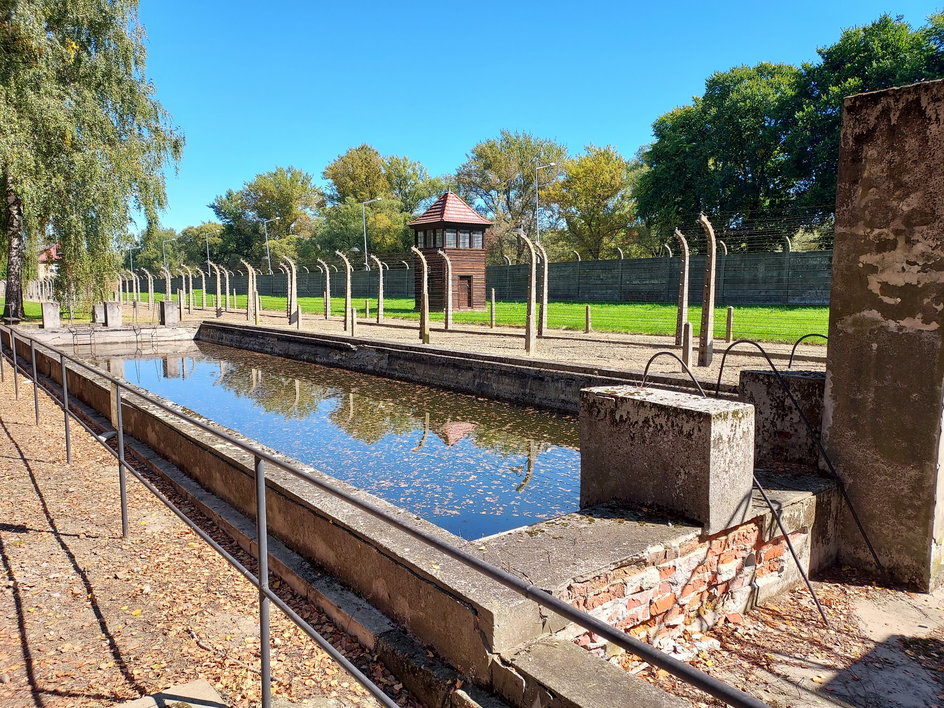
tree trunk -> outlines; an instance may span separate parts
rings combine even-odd
[[[6,234],[8,241],[7,276],[6,295],[4,309],[2,315],[4,321],[19,321],[24,319],[23,286],[24,244],[22,201],[14,188],[12,178],[7,174],[5,181],[5,210]]]

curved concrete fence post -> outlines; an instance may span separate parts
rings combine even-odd
[[[517,235],[525,244],[529,252],[530,259],[528,297],[526,315],[525,349],[527,354],[535,353],[536,347],[535,317],[536,287],[537,256],[534,244],[529,238],[519,231]]]
[[[165,283],[164,295],[163,300],[171,301],[173,300],[172,289],[172,276],[170,270],[165,266],[161,266],[161,272],[164,277]]]
[[[205,311],[207,306],[206,289],[206,280],[208,273],[203,273],[202,268],[197,271],[200,273],[201,281],[201,309]]]
[[[705,232],[707,245],[707,250],[705,264],[705,272],[698,357],[697,366],[709,366],[713,358],[713,343],[714,311],[716,287],[715,279],[716,275],[717,247],[713,228],[707,217],[703,213],[699,215],[699,222]]]
[[[688,320],[689,266],[689,247],[686,239],[680,230],[676,228],[674,234],[679,243],[680,249],[680,259],[679,282],[677,306],[677,316],[675,342],[679,347],[682,343],[683,326]]]
[[[430,340],[429,313],[428,280],[428,265],[424,255],[416,246],[411,246],[411,250],[416,256],[418,260],[420,269],[421,296],[420,301],[421,305],[420,310],[419,337],[424,344],[429,344]]]
[[[453,275],[452,263],[450,259],[444,251],[441,249],[436,252],[443,258],[446,267],[444,309],[444,329],[448,331],[452,328],[453,305],[453,291],[452,287]]]
[[[295,324],[296,329],[301,329],[301,310],[298,298],[298,273],[296,265],[294,261],[287,257],[283,257],[283,261],[289,270],[289,297],[290,301],[289,312],[289,324]]]
[[[331,306],[330,269],[325,261],[321,259],[317,259],[318,262],[323,269],[325,281],[324,294],[324,316],[325,320],[329,320],[331,317]]]
[[[223,304],[224,311],[229,311],[230,307],[230,296],[231,292],[230,281],[231,271],[224,268],[223,273],[225,277],[225,296]]]
[[[378,324],[382,324],[384,320],[384,279],[385,265],[388,270],[389,266],[382,262],[375,256],[371,253],[370,258],[376,263],[378,272],[377,289],[377,297],[378,301],[377,308],[376,320]]]
[[[152,274],[145,268],[139,269],[144,273],[148,281],[148,308],[153,310],[154,300],[154,291],[153,282],[154,280]]]
[[[247,321],[253,320],[253,313],[255,313],[255,320],[258,325],[258,314],[256,311],[255,302],[256,302],[254,285],[255,277],[255,271],[252,266],[248,264],[245,260],[239,259],[246,269],[247,275],[247,306],[246,315]],[[234,307],[235,310],[235,302]]]
[[[335,252],[342,260],[345,266],[345,294],[344,317],[344,330],[348,331],[350,326],[352,303],[351,281],[352,279],[352,267],[348,258],[339,250]]]
[[[539,255],[542,266],[541,288],[540,311],[537,328],[537,337],[543,337],[547,328],[548,290],[549,264],[546,252],[542,244],[535,242],[534,245]]]

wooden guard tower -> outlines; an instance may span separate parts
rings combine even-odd
[[[449,191],[438,198],[434,204],[421,215],[407,225],[414,230],[414,241],[417,248],[421,250],[428,263],[429,271],[428,295],[430,311],[441,311],[445,309],[446,263],[438,251],[442,250],[452,263],[452,286],[453,310],[484,309],[486,305],[485,264],[485,232],[492,222],[481,216],[456,194]],[[421,286],[421,268],[416,257],[416,297],[420,298]],[[417,298],[416,308],[421,307]]]

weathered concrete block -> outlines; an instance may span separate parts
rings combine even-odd
[[[159,325],[173,327],[179,323],[179,309],[177,303],[170,301],[164,300],[159,303]]]
[[[823,429],[826,448],[848,485],[849,495],[881,561],[889,571],[888,579],[927,591],[944,582],[944,494],[942,422],[944,393],[944,335],[941,316],[944,298],[944,80],[853,96],[845,100],[837,190],[835,239]],[[845,515],[839,557],[844,562],[875,570],[875,565],[851,517]]]
[[[104,323],[106,327],[120,327],[122,324],[122,305],[118,302],[106,302],[103,304],[104,310]]]
[[[59,303],[45,301],[41,303],[42,311],[42,329],[56,329],[61,328],[61,317]]]
[[[104,323],[105,319],[105,308],[104,304],[95,304],[92,308],[92,323]]]
[[[743,522],[749,509],[752,486],[754,440],[754,413],[751,405],[632,385],[584,389],[580,392],[581,508],[613,500],[663,508],[704,524],[706,533],[714,533]]]
[[[775,373],[769,370],[741,370],[739,386],[741,400],[754,406],[755,428],[755,466],[766,467],[780,464],[801,466],[816,469],[819,455],[814,436],[803,422],[799,411],[781,385]],[[781,372],[786,383],[813,429],[818,434],[821,428],[825,372],[817,371],[790,371]]]

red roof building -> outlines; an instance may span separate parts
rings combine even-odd
[[[480,215],[455,193],[448,191],[442,195],[421,215],[407,225],[414,230],[414,243],[423,253],[429,268],[429,288],[428,293],[431,312],[445,310],[446,263],[439,251],[444,252],[452,264],[452,294],[454,310],[484,309],[486,305],[485,276],[485,232],[492,222]],[[416,309],[420,308],[421,272],[417,257],[416,272]]]

